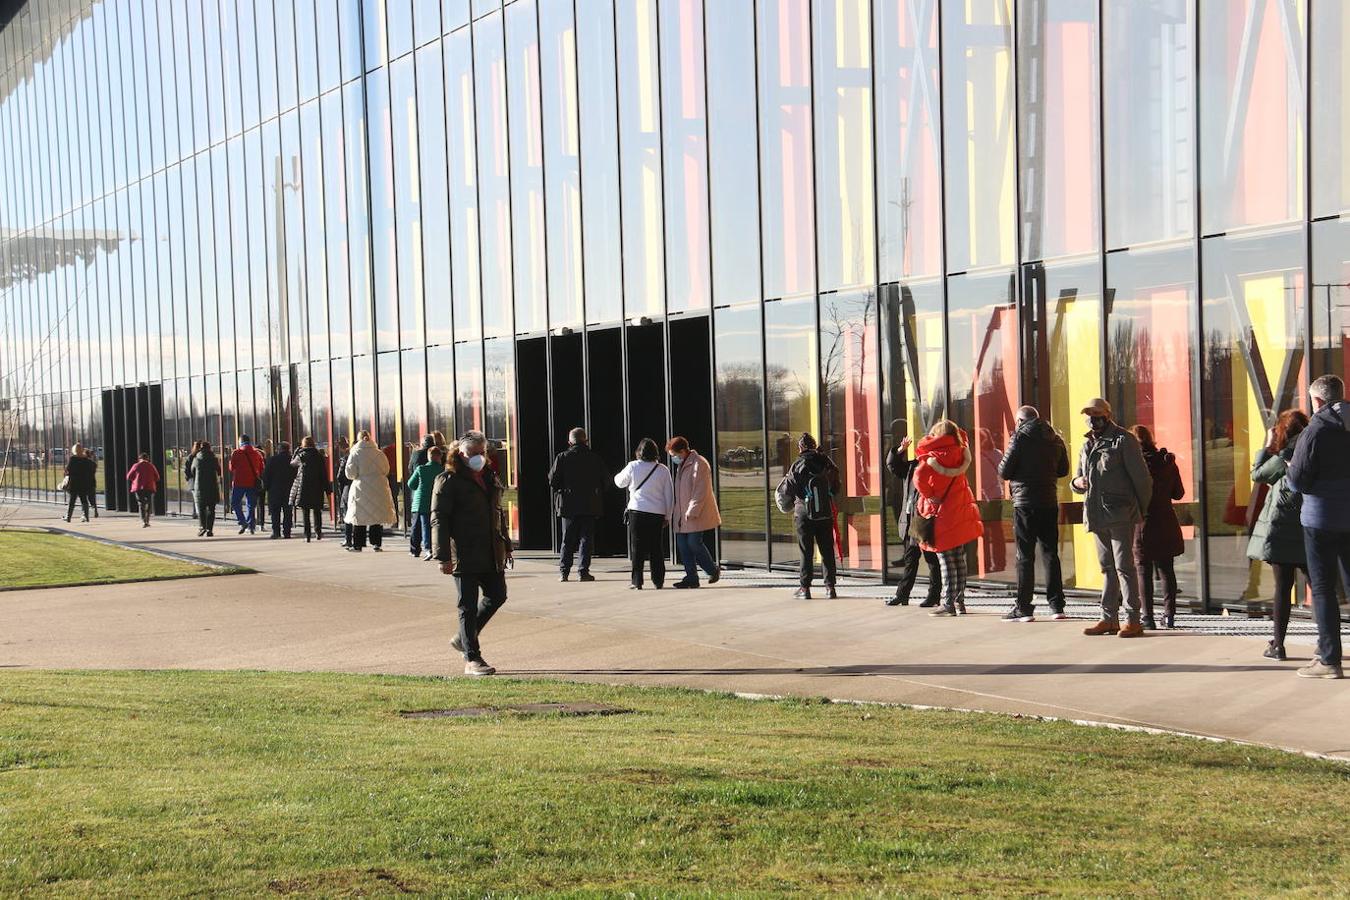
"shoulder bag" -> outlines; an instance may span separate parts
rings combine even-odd
[[[935,542],[936,521],[937,515],[951,490],[957,478],[965,477],[962,473],[952,477],[947,488],[938,504],[933,516],[926,516],[918,511],[917,503],[909,524],[909,535],[918,542],[931,545]]]
[[[660,462],[652,463],[652,467],[647,474],[632,492],[634,496],[646,483],[660,466]],[[631,510],[626,507],[623,513],[623,522],[626,527],[629,524],[631,516],[630,517]]]

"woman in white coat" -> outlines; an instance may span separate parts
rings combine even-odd
[[[361,431],[347,458],[345,473],[351,481],[348,496],[344,522],[354,527],[351,552],[360,552],[366,543],[367,533],[374,551],[382,551],[383,527],[395,522],[395,513],[388,480],[389,466],[388,458],[372,441],[369,431]]]
[[[663,587],[665,578],[665,558],[668,540],[664,539],[664,531],[674,512],[674,484],[669,468],[661,463],[657,444],[651,438],[643,438],[639,443],[633,460],[613,478],[616,486],[629,489],[629,500],[625,512],[628,531],[631,566],[631,589],[643,589],[643,564],[649,562],[652,583],[658,591]]]

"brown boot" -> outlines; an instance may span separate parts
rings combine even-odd
[[[1144,636],[1145,632],[1143,624],[1138,622],[1128,623],[1119,630],[1118,636],[1121,638],[1132,638]]]
[[[1121,629],[1118,620],[1109,620],[1103,619],[1094,625],[1084,629],[1084,634],[1089,636],[1106,635],[1113,635],[1119,633]]]

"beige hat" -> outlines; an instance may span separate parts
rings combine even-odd
[[[1109,402],[1103,398],[1098,397],[1091,400],[1081,411],[1082,414],[1089,415],[1105,415],[1109,417],[1112,412]]]

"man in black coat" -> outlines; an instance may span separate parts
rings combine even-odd
[[[819,452],[816,438],[803,431],[798,442],[799,456],[788,472],[794,498],[794,527],[799,549],[799,587],[794,596],[800,599],[811,599],[814,554],[818,551],[821,557],[823,574],[828,599],[836,599],[836,579],[837,563],[835,554],[833,497],[839,493],[840,481],[837,467],[829,457]],[[813,500],[814,487],[820,488],[820,495]]]
[[[436,478],[431,505],[431,550],[443,573],[454,576],[458,594],[459,629],[450,646],[465,657],[465,675],[482,676],[495,674],[495,669],[483,660],[479,639],[481,631],[507,598],[505,570],[512,558],[512,547],[502,506],[502,484],[486,459],[487,441],[482,432],[469,431],[457,441],[446,461],[446,470]]]
[[[611,479],[602,459],[589,446],[587,432],[578,426],[569,432],[569,448],[555,457],[549,473],[549,482],[554,495],[555,514],[561,518],[563,535],[560,563],[561,582],[568,581],[575,554],[579,551],[579,577],[581,581],[594,581],[590,568],[596,521],[603,513],[603,494]]]
[[[290,503],[290,492],[296,476],[296,469],[291,466],[290,444],[283,440],[276,447],[274,454],[266,461],[261,478],[268,501],[268,509],[272,524],[271,539],[290,538],[293,521],[292,507]]]
[[[910,524],[915,512],[918,496],[912,480],[919,461],[908,457],[911,439],[905,435],[888,452],[886,462],[889,470],[899,483],[897,495],[900,502],[897,512],[897,526],[903,552],[900,560],[902,568],[895,595],[884,602],[889,606],[907,606],[916,580],[920,559],[928,565],[928,584],[926,598],[919,606],[926,608],[939,606],[941,591],[941,573],[937,553],[922,550],[917,539],[910,534]]]
[[[1003,617],[1006,622],[1034,622],[1035,550],[1039,544],[1046,571],[1046,597],[1054,619],[1067,619],[1058,546],[1058,528],[1059,508],[1057,481],[1069,474],[1069,459],[1064,441],[1032,406],[1022,406],[1017,413],[1017,426],[998,468],[999,477],[1010,482],[1014,508],[1014,527],[1017,552],[1017,596],[1015,606]]]

